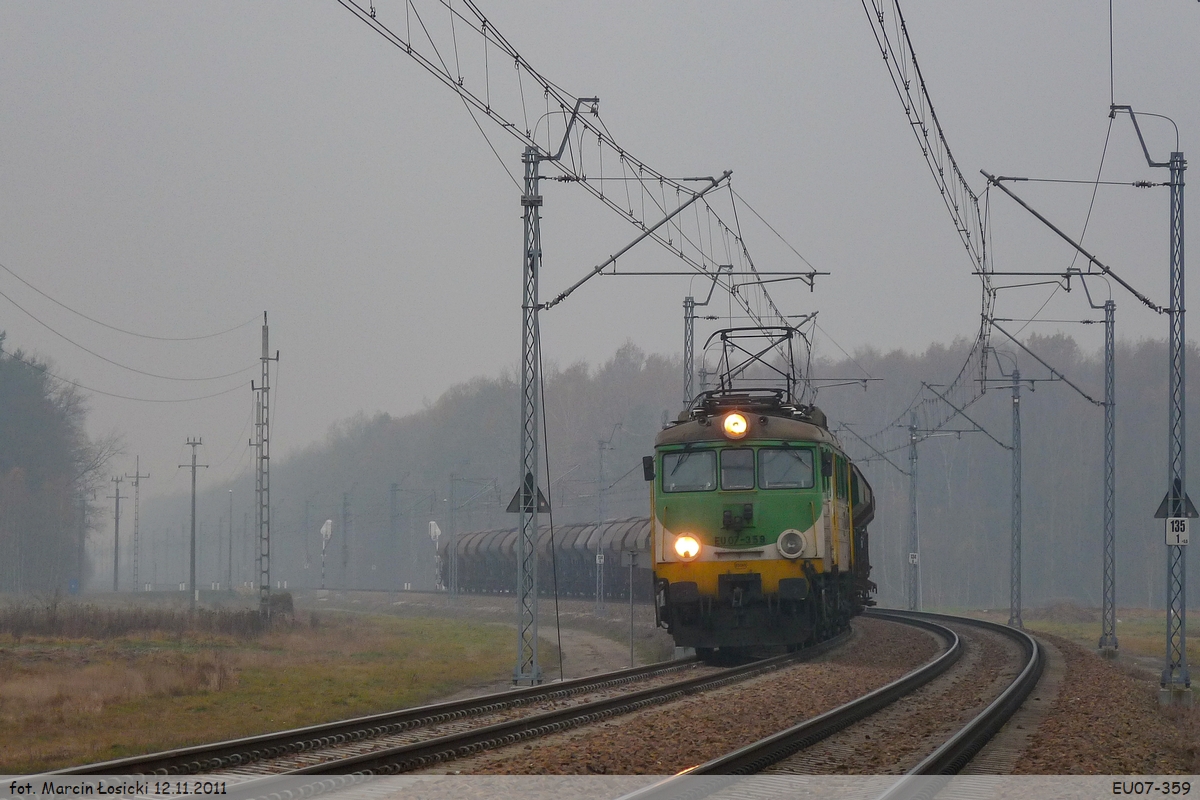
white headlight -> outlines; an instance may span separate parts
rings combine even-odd
[[[745,416],[737,412],[733,412],[726,416],[723,423],[723,429],[728,438],[733,439],[741,439],[748,433],[748,422]]]
[[[700,553],[700,544],[698,540],[692,536],[688,535],[683,535],[676,538],[674,545],[674,550],[679,557],[684,560],[692,560]]]

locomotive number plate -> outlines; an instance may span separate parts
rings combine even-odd
[[[715,537],[715,544],[719,547],[750,546],[760,546],[766,544],[766,539],[765,535],[753,535],[747,534],[743,535],[735,534],[728,536],[719,536]]]
[[[1169,546],[1184,546],[1189,544],[1189,519],[1185,517],[1175,517],[1166,519],[1166,544]]]

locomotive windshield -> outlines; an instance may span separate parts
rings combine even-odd
[[[754,454],[751,448],[737,448],[735,449],[726,449],[721,452],[721,487],[725,490],[749,490],[754,488]]]
[[[699,450],[667,453],[663,457],[663,469],[662,484],[664,492],[676,492],[707,491],[715,488],[716,478],[716,453],[711,450]]]
[[[764,489],[798,489],[813,488],[815,484],[813,452],[808,449],[761,448],[759,452],[759,486]]]

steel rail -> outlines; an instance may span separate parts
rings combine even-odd
[[[433,704],[247,737],[72,767],[45,774],[79,775],[102,774],[192,774],[243,765],[254,761],[402,731],[496,711],[510,707],[602,689],[691,667],[698,661],[692,658],[652,664],[553,683],[517,689],[454,701]]]
[[[824,739],[869,716],[928,683],[945,672],[959,660],[963,651],[962,641],[953,630],[923,618],[906,612],[867,611],[868,616],[902,623],[930,631],[947,641],[947,649],[936,658],[892,682],[857,699],[797,725],[680,773],[674,778],[699,775],[744,775],[756,773],[777,762]],[[658,784],[665,789],[667,784]]]
[[[962,623],[999,633],[1019,643],[1025,654],[1026,662],[1020,673],[1006,689],[978,715],[906,775],[956,775],[992,738],[1030,695],[1040,679],[1045,665],[1045,655],[1038,641],[1023,630],[992,622],[925,613],[926,617]],[[885,796],[894,797],[890,792],[898,790],[899,784]]]
[[[963,769],[1000,729],[1029,696],[1039,681],[1045,665],[1045,656],[1039,642],[1023,630],[986,621],[932,614],[923,616],[959,622],[1000,633],[1021,644],[1026,656],[1026,664],[1018,675],[1002,693],[979,714],[887,790],[876,800],[930,800],[944,787],[951,777]],[[939,776],[932,780],[924,776]]]
[[[963,624],[999,633],[1019,643],[1025,654],[1025,665],[1008,687],[979,714],[948,739],[882,795],[878,800],[909,800],[931,796],[931,783],[914,780],[915,776],[955,774],[970,762],[1029,696],[1040,678],[1045,662],[1043,650],[1034,638],[1022,630],[986,621],[931,613],[878,610],[867,612],[870,616],[944,631],[955,639],[952,650],[960,650],[959,636],[938,623]],[[621,800],[649,800],[659,797],[691,796],[688,783],[680,782],[687,776],[712,775],[746,775],[756,773],[873,713],[944,672],[958,658],[948,650],[937,659],[870,694],[810,720],[678,774],[659,783],[628,795]],[[697,796],[709,793],[700,786]]]
[[[289,775],[358,774],[395,774],[476,754],[482,751],[557,732],[717,688],[723,685],[741,681],[816,657],[844,643],[850,634],[848,630],[831,639],[798,652],[761,660],[712,675],[695,678],[661,687],[650,688],[618,697],[603,699],[416,743],[401,745],[364,754],[325,762],[284,773]]]

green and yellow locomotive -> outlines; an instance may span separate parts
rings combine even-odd
[[[871,488],[828,429],[824,414],[817,407],[787,403],[788,392],[771,390],[723,391],[703,393],[685,414],[655,437],[655,456],[645,458],[646,477],[653,480],[651,541],[657,619],[671,633],[677,646],[694,647],[701,658],[764,645],[794,648],[832,636],[847,627],[850,618],[873,603],[866,527],[875,513]]]

